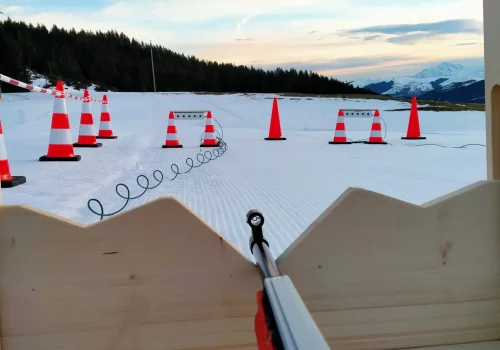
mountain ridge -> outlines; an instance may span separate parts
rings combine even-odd
[[[353,86],[367,89],[379,94],[387,95],[393,97],[409,98],[414,96],[422,98],[442,100],[453,102],[461,102],[484,103],[484,69],[471,68],[458,64],[454,64],[447,62],[443,62],[425,69],[412,76],[395,77],[391,79],[361,79],[350,82]]]

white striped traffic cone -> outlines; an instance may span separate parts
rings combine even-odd
[[[213,124],[213,120],[212,116],[211,111],[208,111],[206,119],[206,124],[205,128],[204,139],[200,147],[217,147],[219,146],[219,142],[216,137],[215,134],[215,129]]]
[[[179,143],[177,136],[177,129],[176,129],[174,113],[171,111],[169,114],[167,130],[166,135],[166,140],[164,145],[162,145],[162,148],[180,148],[184,147]]]
[[[380,114],[378,108],[374,113],[372,125],[369,140],[364,142],[366,144],[386,144],[388,143],[383,140],[382,133],[382,129],[380,121]]]
[[[352,144],[352,142],[348,141],[347,137],[346,136],[346,132],[344,120],[344,112],[343,110],[339,110],[338,115],[333,141],[330,141],[329,144]]]
[[[96,139],[96,135],[94,134],[93,121],[93,117],[91,112],[90,103],[91,100],[89,94],[88,90],[85,90],[82,105],[82,109],[80,123],[78,141],[72,145],[75,147],[101,147],[103,143],[97,143]]]
[[[38,159],[41,161],[79,161],[82,156],[74,154],[73,144],[70,129],[70,124],[67,112],[65,100],[65,95],[63,85],[61,81],[58,81],[56,87],[56,93],[54,100],[54,104],[51,127],[50,137],[47,155],[43,156]]]
[[[12,176],[10,172],[10,168],[6,150],[1,121],[0,122],[0,188],[11,188],[26,183],[26,177],[22,176]]]
[[[98,134],[96,138],[99,139],[115,139],[118,137],[114,135],[113,134],[111,123],[111,118],[108,107],[108,100],[106,95],[103,96],[102,105],[102,109],[100,117],[100,128]]]

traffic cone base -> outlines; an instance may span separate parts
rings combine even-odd
[[[328,144],[352,144],[352,142],[348,141],[332,141],[328,142]]]
[[[39,161],[43,162],[54,161],[63,161],[67,162],[72,161],[79,161],[81,160],[81,156],[79,155],[73,155],[75,156],[63,157],[55,157],[43,156],[39,158]]]
[[[96,139],[116,139],[119,137],[117,136],[98,136],[100,135],[96,136]]]
[[[26,177],[22,176],[12,176],[10,180],[4,180],[0,181],[0,188],[12,188],[20,185],[26,183]]]
[[[377,142],[373,142],[365,141],[362,143],[367,144],[376,144],[387,145],[387,142],[383,141]]]
[[[218,142],[214,144],[200,144],[200,147],[204,148],[213,147],[219,147],[220,145],[220,143]]]
[[[162,148],[183,148],[183,145],[177,144],[179,145],[168,145],[164,144],[166,145],[162,145]]]
[[[102,145],[102,143],[88,144],[81,144],[75,143],[74,142],[73,147],[77,147],[94,148],[101,147]]]
[[[401,139],[406,140],[424,140],[428,138],[424,137],[401,137]]]
[[[269,140],[273,141],[273,140],[275,141],[282,140],[286,140],[288,139],[283,137],[279,138],[272,138],[266,137],[265,140]]]

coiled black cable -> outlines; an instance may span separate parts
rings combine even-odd
[[[136,196],[131,196],[131,192],[128,186],[122,183],[116,184],[115,191],[118,196],[125,200],[125,203],[117,210],[110,213],[105,213],[103,205],[97,198],[91,198],[86,205],[91,212],[99,216],[101,222],[106,217],[112,216],[121,212],[125,209],[130,201],[141,197],[149,190],[157,188],[164,181],[164,175],[162,171],[158,170],[154,170],[152,176],[158,183],[150,187],[150,179],[146,176],[142,174],[136,177],[136,183],[144,190]],[[219,122],[213,118],[217,123],[221,130],[220,134],[216,129],[218,145],[218,147],[211,150],[207,150],[196,155],[197,164],[195,164],[194,159],[190,157],[186,158],[185,162],[188,167],[187,171],[180,171],[180,167],[174,163],[170,167],[175,176],[169,180],[171,181],[175,180],[179,175],[189,173],[192,169],[201,167],[203,165],[222,156],[228,149],[228,145],[223,139],[223,129]],[[98,211],[92,208],[92,203],[96,203],[99,209]],[[119,191],[122,187],[125,192],[124,194]]]
[[[464,149],[469,147],[470,146],[487,147],[486,145],[482,144],[466,144],[458,146],[448,146],[435,143],[426,143],[424,144],[405,144],[405,146],[412,147],[433,146],[444,148],[460,149]],[[385,121],[381,116],[380,118],[384,125],[384,132],[383,141],[385,141],[387,133],[387,125]],[[348,140],[352,142],[353,143],[363,143],[369,139],[363,139],[354,141],[348,138]],[[389,143],[387,144],[391,145],[393,144]]]
[[[384,142],[387,134],[387,125],[385,121],[382,117],[379,117],[383,123],[384,125],[384,133],[383,140]],[[348,140],[354,144],[357,143],[363,143],[368,140],[367,138],[359,140],[356,140],[354,141],[349,138],[347,138]]]
[[[445,148],[462,149],[467,148],[470,146],[487,147],[486,145],[482,144],[466,144],[458,146],[449,146],[433,143],[428,143],[426,144],[414,144],[416,145],[409,144],[405,144],[405,146],[412,147],[432,146],[441,147],[441,148]]]

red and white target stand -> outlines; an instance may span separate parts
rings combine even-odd
[[[215,136],[215,132],[212,115],[211,111],[191,111],[187,110],[185,111],[170,111],[165,143],[161,148],[182,148],[182,146],[178,139],[177,132],[177,128],[175,124],[175,120],[201,120],[206,119],[206,123],[204,133],[204,138],[199,147],[218,147],[220,146],[219,142]]]
[[[380,115],[378,109],[339,109],[337,119],[334,136],[333,140],[328,143],[331,144],[350,144],[354,143],[377,144],[387,144],[382,140],[380,120]],[[350,141],[347,136],[347,132],[344,120],[344,118],[373,118],[370,137],[369,137],[368,141]]]

